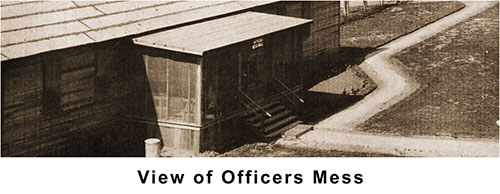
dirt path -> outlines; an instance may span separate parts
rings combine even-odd
[[[398,62],[391,58],[392,55],[408,47],[415,45],[460,22],[479,13],[496,4],[496,2],[479,2],[465,1],[466,7],[459,11],[407,35],[397,39],[379,48],[379,52],[367,58],[359,67],[376,82],[378,88],[359,102],[348,108],[322,121],[315,126],[315,130],[304,135],[297,142],[285,142],[285,144],[292,144],[302,147],[316,147],[321,144],[327,147],[338,149],[351,149],[355,147],[365,149],[357,151],[376,151],[385,153],[389,150],[398,150],[399,155],[421,155],[409,150],[416,150],[426,156],[498,156],[498,142],[471,143],[467,140],[450,140],[442,141],[435,138],[426,138],[390,137],[365,133],[355,132],[357,126],[377,113],[390,107],[408,96],[418,88],[418,84],[398,68]],[[362,142],[371,142],[376,144],[367,144]],[[481,148],[474,145],[481,145]]]

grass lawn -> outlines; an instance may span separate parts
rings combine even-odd
[[[403,135],[429,135],[498,139],[499,135],[497,123],[499,112],[499,34],[498,5],[453,27],[422,43],[409,48],[395,55],[394,58],[402,62],[402,68],[415,78],[422,85],[414,94],[394,107],[380,113],[368,121],[362,128],[367,131],[393,133]]]
[[[376,50],[376,48],[397,38],[412,32],[424,26],[459,10],[466,6],[462,3],[458,2],[446,2],[411,2],[387,5],[383,6],[370,6],[367,12],[362,12],[361,7],[354,8],[347,20],[342,22],[340,33],[340,42],[341,48],[339,56],[339,64],[333,65],[331,71],[324,71],[324,75],[318,75],[320,81],[339,74],[345,71],[347,66],[358,65],[363,61],[366,55]]]
[[[341,42],[342,50],[340,56],[342,56],[341,63],[347,65],[356,65],[362,62],[364,57],[369,53],[375,50],[376,47],[386,43],[398,37],[402,36],[445,16],[450,14],[464,7],[463,3],[453,2],[422,2],[420,3],[408,3],[390,6],[366,17],[360,17],[342,25],[341,30]],[[312,149],[297,148],[293,148],[276,145],[272,143],[253,143],[249,140],[248,142],[222,154],[214,153],[206,153],[207,156],[246,157],[354,157],[387,156],[364,153],[358,153],[337,151],[333,150],[329,151]],[[313,124],[326,116],[340,110],[332,109],[319,108],[315,111],[311,111],[316,118],[305,118],[308,123]],[[351,104],[362,98],[355,95],[349,99],[344,99],[342,95],[314,96],[322,99],[336,99],[335,103],[327,102],[324,107],[329,107],[342,100]],[[346,70],[345,68],[333,73],[339,76]],[[351,89],[361,90],[359,92],[363,92],[363,90],[356,87],[351,87]],[[366,83],[367,87],[375,88]]]
[[[340,39],[342,47],[369,48],[375,48],[403,35],[407,34],[443,17],[448,15],[464,7],[464,4],[457,2],[410,2],[387,7],[380,11],[358,20],[351,21],[341,26],[341,37]]]

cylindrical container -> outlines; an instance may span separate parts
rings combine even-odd
[[[160,155],[160,139],[156,138],[149,138],[145,140],[145,156],[148,157],[159,157]]]

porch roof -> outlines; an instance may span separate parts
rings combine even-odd
[[[298,26],[311,22],[312,20],[262,13],[254,12],[247,12],[239,14],[182,27],[147,35],[133,39],[135,44],[152,47],[203,56],[203,52],[219,48],[260,37],[271,33]]]

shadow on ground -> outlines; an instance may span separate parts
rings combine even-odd
[[[364,96],[335,94],[319,92],[315,92],[307,91],[303,98],[305,102],[300,112],[296,112],[296,114],[299,118],[305,124],[313,125],[348,107],[362,99]],[[234,138],[225,140],[230,143],[226,146],[214,149],[214,152],[221,153],[226,153],[231,151],[234,149],[250,144],[267,144],[279,139],[279,137],[269,138],[263,138],[251,132],[253,130],[243,130],[244,132]],[[208,156],[210,156],[211,152],[207,152]]]
[[[300,113],[298,113],[300,118],[304,124],[308,124],[312,125],[316,124],[321,121],[348,107],[357,102],[363,98],[363,96],[353,95],[334,94],[319,92],[314,92],[308,91],[304,97],[306,104]]]
[[[334,89],[326,87],[318,91],[308,91],[301,93],[305,103],[296,114],[303,123],[313,125],[341,111],[359,101],[368,93],[361,95],[353,94],[351,90],[346,93],[338,92],[338,88]],[[348,71],[352,71],[351,67],[354,67],[362,63],[367,55],[375,51],[375,48],[342,47],[339,55],[340,57],[337,64],[329,65],[324,65],[324,70],[309,78],[315,78],[310,86],[306,86],[308,90],[314,87],[320,83],[327,80],[331,81],[332,78],[339,78],[343,80],[339,82],[334,81],[334,84],[338,84],[351,89],[360,85],[354,86],[355,81],[359,84],[359,80],[352,81],[351,79],[361,79],[352,75],[347,81],[342,79],[350,76],[340,75]],[[245,147],[260,148],[280,138],[262,138],[252,133],[251,130],[243,130],[243,133],[232,139],[227,139],[226,142],[230,142],[230,146],[222,147],[214,150],[214,152],[228,154],[233,157],[232,151],[246,148]],[[212,152],[205,152],[206,156],[211,156]]]
[[[346,71],[348,67],[352,66],[356,66],[361,64],[367,56],[373,52],[377,51],[377,49],[372,47],[361,48],[359,47],[341,47],[338,56],[338,61],[334,64],[314,64],[322,67],[317,71],[312,73],[305,79],[315,79],[313,80],[308,80],[305,87],[309,89],[314,87],[317,84],[328,79],[338,75]]]
[[[341,56],[339,62],[340,64],[344,64],[344,66],[360,65],[365,59],[367,55],[377,50],[376,48],[370,47],[363,48],[355,47],[341,47],[341,50],[339,54]]]

